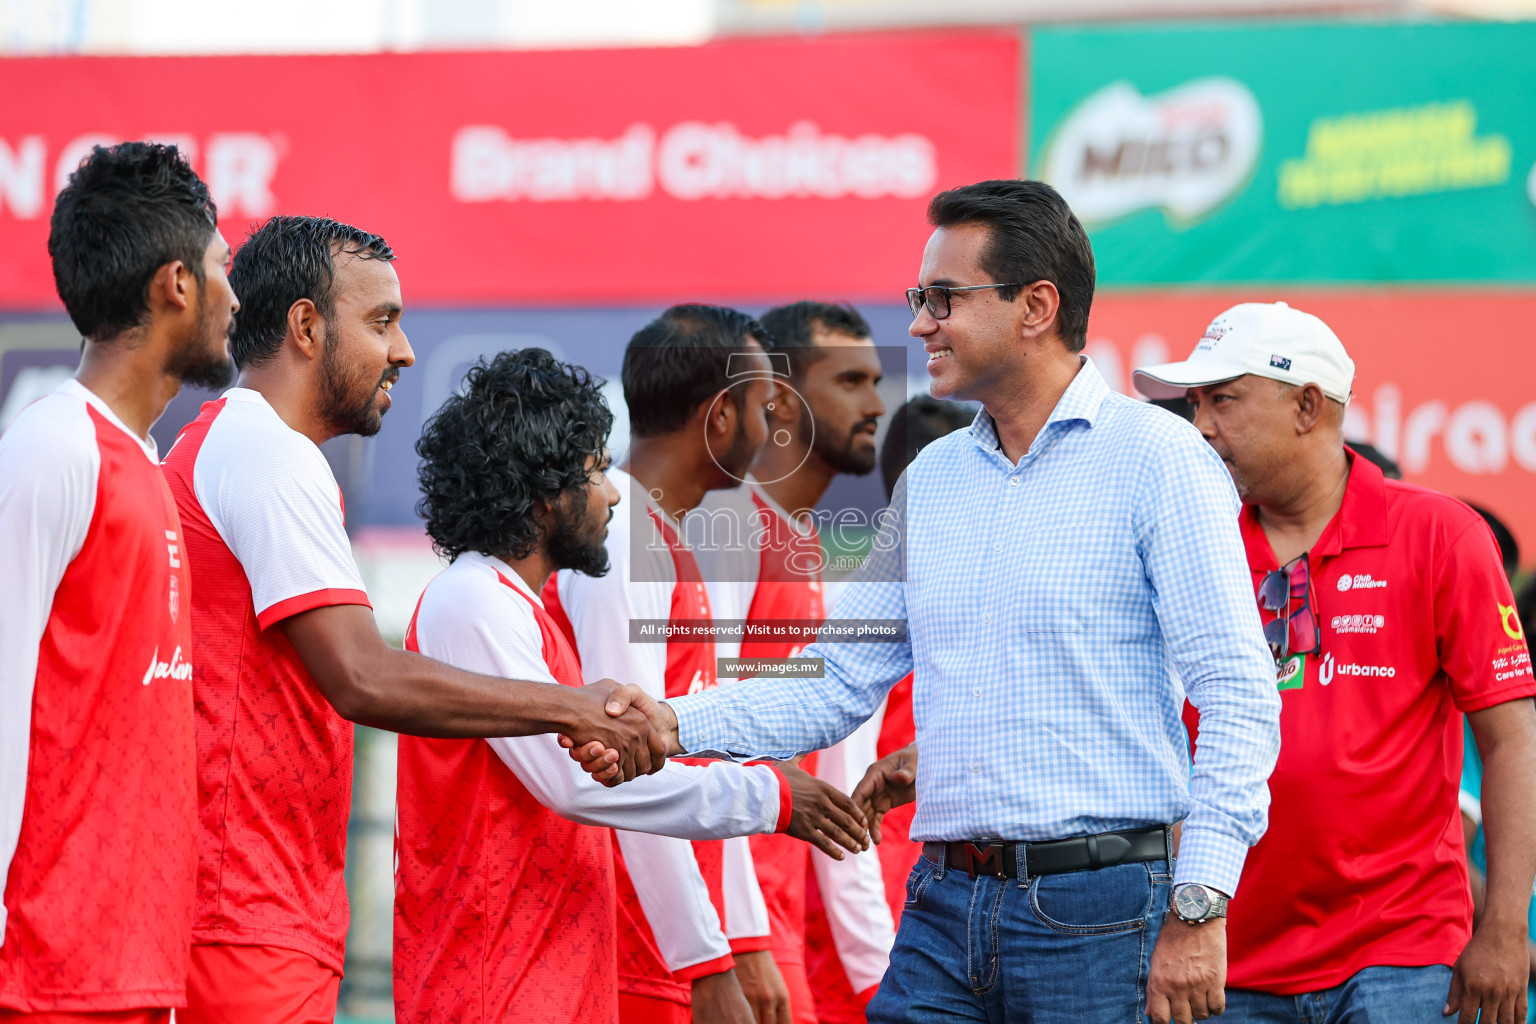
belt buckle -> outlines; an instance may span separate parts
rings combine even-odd
[[[983,846],[968,842],[964,846],[969,877],[974,880],[979,871],[990,866],[994,875],[1000,879],[1006,878],[1003,856],[1005,843],[990,843]]]

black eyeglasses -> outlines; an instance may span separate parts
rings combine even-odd
[[[1305,553],[1288,564],[1267,574],[1261,583],[1258,592],[1259,604],[1263,609],[1277,613],[1277,618],[1264,626],[1264,635],[1278,664],[1293,654],[1318,654],[1321,650],[1321,634],[1310,601],[1310,571],[1308,557]]]
[[[1022,286],[1015,283],[997,283],[971,286],[950,287],[933,285],[923,288],[911,288],[905,291],[912,315],[916,317],[925,306],[932,317],[938,321],[951,316],[951,293]]]

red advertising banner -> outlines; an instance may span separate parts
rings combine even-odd
[[[1357,365],[1356,380],[1346,422],[1347,437],[1372,443],[1399,462],[1405,479],[1480,505],[1505,520],[1525,548],[1526,563],[1536,548],[1536,388],[1536,294],[1423,291],[1322,292],[1257,290],[1167,295],[1108,293],[1096,297],[1091,318],[1089,351],[1114,389],[1127,392],[1133,367],[1187,357],[1211,319],[1239,301],[1283,301],[1320,317],[1337,333]]]
[[[226,234],[236,244],[250,223],[278,212],[332,216],[386,235],[399,255],[410,301],[443,305],[551,305],[818,296],[892,300],[909,283],[925,236],[925,201],[943,187],[1018,173],[1020,46],[1016,33],[992,31],[737,41],[684,49],[220,58],[48,58],[0,60],[0,309],[56,307],[45,243],[52,198],[92,144],[150,137],[182,144],[214,193]]]

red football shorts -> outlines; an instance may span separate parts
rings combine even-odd
[[[55,1011],[25,1012],[0,1008],[0,1024],[169,1024],[171,1017],[171,1009],[141,1009],[100,1012],[59,1012]]]
[[[176,1024],[333,1024],[336,1015],[340,975],[308,954],[278,947],[253,945],[199,944],[192,946],[188,984],[188,1007],[176,1012]]]
[[[626,993],[621,991],[618,998],[619,1024],[691,1024],[691,1007],[669,1000]]]

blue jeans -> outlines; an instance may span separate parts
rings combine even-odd
[[[1283,996],[1228,988],[1226,1009],[1220,1024],[1432,1024],[1443,1024],[1449,1019],[1440,1015],[1448,996],[1452,970],[1446,965],[1418,967],[1368,967],[1359,971],[1339,986],[1313,993]]]
[[[1020,1024],[1123,1024],[1144,1020],[1145,990],[1151,954],[1167,908],[1171,878],[1167,861],[1124,864],[1098,870],[1039,876],[1025,883],[942,868],[920,857],[907,882],[907,898],[887,973],[866,1012],[869,1023],[979,1021]]]

